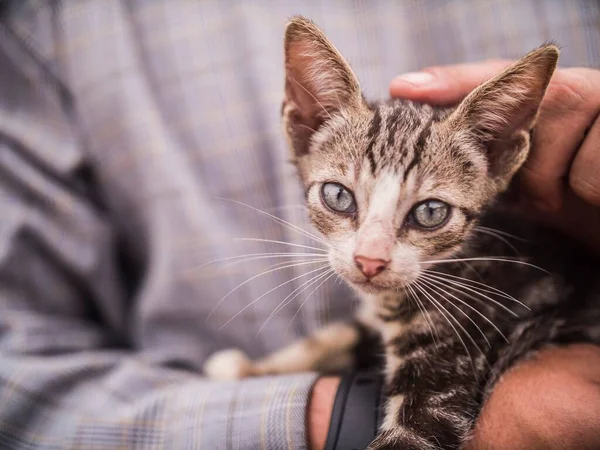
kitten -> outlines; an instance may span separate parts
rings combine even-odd
[[[502,198],[513,176],[527,158],[533,125],[560,53],[555,45],[543,45],[470,93],[456,108],[444,109],[398,100],[370,103],[363,97],[356,77],[342,56],[319,29],[308,20],[297,16],[288,23],[285,35],[286,90],[282,111],[286,134],[305,192],[311,220],[329,243],[329,260],[334,271],[359,293],[363,306],[354,323],[334,323],[309,337],[260,360],[251,362],[235,350],[216,354],[205,364],[206,373],[219,379],[313,370],[338,372],[358,363],[355,350],[364,339],[377,334],[384,348],[387,403],[384,422],[370,449],[456,449],[468,438],[481,407],[500,375],[509,367],[544,346],[574,342],[600,343],[599,287],[593,274],[599,263],[570,241],[504,210]]]

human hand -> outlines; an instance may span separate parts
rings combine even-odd
[[[516,189],[518,209],[523,213],[544,221],[556,227],[600,251],[600,71],[586,68],[557,69],[550,83],[539,114],[528,159],[517,175],[513,184]],[[478,85],[502,71],[512,61],[504,60],[489,60],[484,62],[424,68],[423,72],[402,75],[394,79],[390,85],[390,96],[444,106],[456,104]]]
[[[308,408],[307,426],[308,430],[308,442],[310,450],[322,450],[325,446],[331,420],[334,402],[340,381],[340,377],[321,377],[316,382],[313,388]]]

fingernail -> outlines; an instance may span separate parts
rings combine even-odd
[[[423,86],[432,82],[435,78],[431,73],[425,72],[410,72],[399,76],[394,79],[393,82],[407,82],[419,86]]]

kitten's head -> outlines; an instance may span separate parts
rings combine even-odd
[[[283,111],[285,130],[304,187],[311,220],[330,243],[330,259],[333,269],[354,287],[364,292],[373,293],[399,289],[414,281],[430,261],[446,258],[457,252],[468,237],[479,214],[498,194],[506,189],[512,177],[526,159],[530,145],[530,133],[547,86],[557,64],[558,50],[556,46],[546,45],[535,50],[497,76],[476,89],[453,110],[440,110],[404,101],[370,104],[364,99],[357,79],[348,64],[324,34],[310,21],[297,17],[288,22],[285,35],[286,90]]]

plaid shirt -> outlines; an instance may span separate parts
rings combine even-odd
[[[96,0],[4,2],[0,33],[0,449],[62,448],[285,449],[306,448],[305,409],[316,373],[279,376],[228,383],[202,379],[201,364],[215,350],[237,346],[256,358],[330,322],[351,315],[356,301],[345,287],[331,278],[317,290],[307,289],[267,322],[272,311],[289,294],[321,271],[322,263],[286,254],[312,250],[238,238],[256,238],[319,247],[317,242],[248,207],[216,198],[233,199],[277,215],[306,230],[311,230],[301,204],[303,197],[282,137],[279,114],[283,84],[282,41],[285,21],[296,12],[315,19],[349,59],[370,98],[385,97],[392,76],[428,65],[473,61],[494,57],[516,58],[550,38],[562,44],[561,65],[600,67],[600,7],[597,1],[510,0],[352,1],[292,2],[288,1]],[[281,254],[237,264],[203,265],[209,260],[267,252]],[[218,301],[236,286],[260,272],[266,273],[239,287],[222,302]],[[286,283],[254,303],[250,303],[281,283]],[[290,267],[272,271],[273,264]]]

